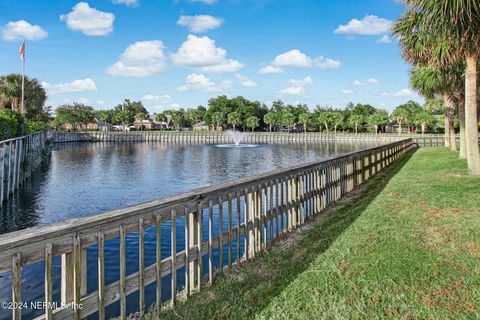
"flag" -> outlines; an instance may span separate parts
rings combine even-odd
[[[19,51],[20,55],[21,61],[25,61],[25,41],[23,41],[22,46],[21,46]]]

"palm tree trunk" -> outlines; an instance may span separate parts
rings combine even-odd
[[[272,130],[272,124],[269,124],[269,131],[271,134]]]
[[[477,59],[475,55],[467,57],[466,62],[465,89],[465,98],[466,102],[465,109],[465,125],[467,157],[467,161],[470,175],[476,176],[480,176],[480,154],[478,136],[478,125],[477,102]]]
[[[450,148],[450,129],[448,117],[446,111],[445,112],[445,117],[444,121],[445,125],[445,147]]]
[[[458,104],[459,110],[459,115],[460,135],[460,151],[459,158],[462,159],[467,159],[467,151],[465,129],[465,103],[464,99],[461,99]]]
[[[359,134],[358,133],[358,124],[359,123],[355,122],[355,135]]]
[[[445,94],[444,97],[446,109],[445,110],[448,121],[449,135],[446,137],[451,140],[450,141],[449,145],[451,150],[453,151],[457,151],[456,140],[455,132],[454,128],[455,108],[455,106],[453,98],[450,94]]]
[[[401,134],[402,134],[402,121],[400,121],[398,122],[399,126],[398,133]]]

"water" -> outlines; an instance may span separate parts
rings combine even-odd
[[[323,142],[316,144],[292,144],[260,145],[254,148],[218,148],[213,145],[201,145],[150,143],[84,143],[56,145],[49,160],[0,211],[0,234],[31,227],[56,222],[75,217],[89,215],[156,199],[186,191],[254,175],[293,165],[329,158],[334,155],[367,148],[372,145],[360,144]],[[43,261],[23,268],[22,301],[43,301]],[[105,242],[106,284],[119,280],[119,245],[118,238]],[[138,234],[127,234],[127,275],[138,271]],[[145,266],[155,262],[155,228],[148,228],[145,234]],[[96,291],[96,246],[88,249],[88,270],[95,270],[88,274],[88,292]],[[0,275],[0,301],[10,301],[11,294],[9,274]],[[162,224],[162,258],[170,256],[170,223]],[[53,259],[54,299],[58,300],[60,295],[59,285],[60,261],[58,257]],[[177,220],[177,251],[184,250],[184,218]],[[127,297],[128,313],[137,311],[138,297],[134,294]],[[155,299],[154,284],[146,288],[146,301],[149,306]],[[170,298],[169,276],[162,278],[164,299]],[[42,310],[23,310],[24,320],[40,315]],[[108,316],[118,315],[118,302],[107,309]],[[183,270],[178,270],[178,288],[184,286]],[[0,309],[0,319],[10,319],[10,313]],[[203,237],[207,239],[208,228],[205,224]],[[218,231],[218,221],[214,228]]]

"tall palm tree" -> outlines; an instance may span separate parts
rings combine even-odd
[[[272,132],[272,125],[275,124],[276,120],[276,113],[272,111],[269,111],[264,117],[264,122],[269,125],[269,132]]]
[[[233,131],[237,130],[236,129],[236,126],[241,124],[241,119],[242,121],[241,114],[238,112],[232,112],[228,114],[227,121],[229,125],[230,123],[233,127]]]
[[[465,128],[467,160],[470,175],[480,175],[480,155],[478,143],[477,104],[477,88],[478,49],[480,42],[480,3],[475,0],[444,0],[440,1],[428,0],[404,0],[410,9],[398,20],[393,29],[394,34],[399,37],[404,56],[408,61],[414,63],[424,63],[439,68],[444,68],[456,63],[465,63]]]
[[[464,83],[461,69],[456,65],[453,66],[447,69],[438,69],[422,65],[418,65],[412,69],[410,75],[410,80],[411,86],[428,100],[430,98],[436,95],[439,95],[443,97],[445,105],[445,145],[451,148],[452,151],[457,151],[455,129],[454,131],[455,105],[460,102],[456,98],[462,90]]]
[[[310,114],[308,113],[301,113],[299,116],[299,123],[302,123],[303,125],[304,133],[308,132],[307,131],[307,126],[310,120]]]
[[[349,122],[355,126],[355,135],[357,135],[358,131],[358,125],[365,121],[365,119],[363,115],[359,114],[352,114],[349,118]]]

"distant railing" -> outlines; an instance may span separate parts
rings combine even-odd
[[[175,304],[177,296],[177,269],[185,268],[185,284],[184,291],[187,297],[195,290],[200,290],[204,281],[212,282],[216,274],[239,262],[250,260],[276,240],[285,237],[289,232],[313,218],[346,194],[403,156],[415,146],[411,138],[381,146],[336,157],[328,160],[280,170],[249,178],[193,191],[130,207],[40,227],[14,232],[0,236],[0,272],[11,279],[12,305],[19,305],[22,301],[22,290],[29,288],[29,284],[22,280],[22,269],[33,263],[44,264],[44,285],[45,312],[37,319],[80,319],[97,312],[99,319],[105,318],[105,307],[119,300],[120,318],[125,319],[127,315],[126,299],[129,294],[138,292],[138,313],[145,313],[145,286],[155,283],[157,308],[161,308],[162,298],[162,277],[169,275],[172,295],[170,303]],[[116,238],[119,243],[119,273],[119,280],[105,285],[105,275],[112,267],[106,269],[105,242]],[[126,269],[127,235],[137,237],[134,249],[138,254],[138,271],[127,275]],[[145,234],[147,230],[155,236],[153,241],[155,262],[145,267]],[[168,228],[170,235],[170,256],[162,260],[162,225]],[[58,284],[54,282],[52,275],[52,259],[56,256],[61,256],[61,276]],[[87,270],[86,253],[88,248],[96,250],[98,268]],[[185,247],[177,251],[177,241],[184,241],[177,234],[177,221],[184,220]],[[87,292],[87,274],[91,272],[97,273],[98,281],[93,291]],[[55,308],[52,287],[60,285],[62,308]],[[12,319],[21,319],[22,308],[12,309]],[[208,221],[207,240],[203,231],[204,221]],[[203,266],[202,257],[208,257],[207,266]],[[214,264],[214,255],[218,257],[219,263]],[[208,278],[204,279],[204,270],[208,272]],[[214,225],[218,227],[218,232],[214,233]]]
[[[123,132],[109,131],[105,132],[97,131],[92,132],[53,132],[53,141],[57,143],[66,142],[86,141],[93,142],[99,141],[120,142],[130,141],[145,142],[177,142],[200,143],[232,143],[232,139],[223,132],[215,131],[184,131],[180,132],[168,131],[145,131]],[[400,135],[391,133],[387,134],[362,134],[340,133],[336,134],[330,133],[293,133],[281,132],[277,133],[261,132],[247,133],[242,142],[254,144],[267,143],[313,142],[320,141],[355,141],[384,143],[397,141],[408,138],[412,138],[419,146],[444,146],[444,135],[430,134],[423,135],[415,134],[404,134]]]
[[[48,148],[48,131],[42,131],[30,135],[3,141],[0,141],[0,205],[9,198],[40,164],[42,160],[42,156]]]

